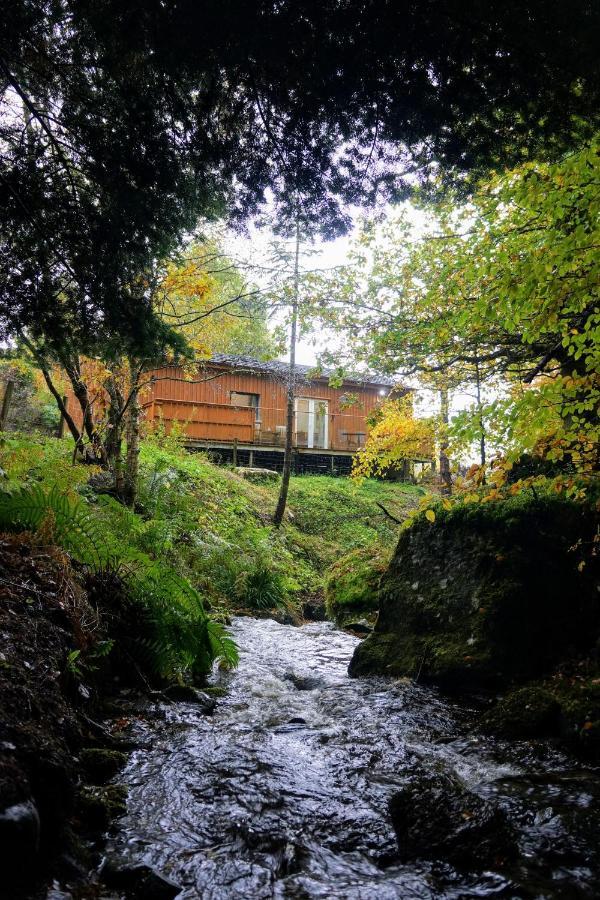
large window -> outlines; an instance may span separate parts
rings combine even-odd
[[[251,393],[240,392],[232,391],[230,396],[231,400],[231,405],[239,407],[249,407],[255,409],[255,418],[257,422],[260,422],[260,412],[259,399],[260,395]]]

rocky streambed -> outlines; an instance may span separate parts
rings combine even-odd
[[[532,898],[597,897],[600,880],[599,823],[600,778],[598,770],[576,761],[544,741],[503,742],[471,731],[472,711],[410,681],[378,678],[350,679],[346,670],[358,640],[324,622],[297,628],[266,620],[237,618],[231,628],[242,653],[239,669],[216,677],[228,690],[211,716],[186,701],[160,706],[144,727],[146,740],[117,779],[128,787],[127,813],[112,826],[107,847],[107,871],[145,896],[131,872],[145,865],[176,883],[183,898],[213,900],[236,898],[448,898],[491,897]],[[175,896],[178,888],[166,883],[154,886],[161,896]]]

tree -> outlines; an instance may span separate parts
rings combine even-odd
[[[458,384],[493,382],[505,388],[506,398],[497,400],[492,410],[479,401],[471,419],[471,438],[481,438],[485,418],[506,430],[504,445],[515,454],[535,448],[543,435],[554,437],[546,449],[552,459],[563,459],[581,469],[594,470],[598,463],[598,420],[600,355],[599,262],[600,157],[596,139],[582,150],[568,154],[556,164],[528,162],[483,184],[465,206],[450,199],[436,206],[435,215],[419,236],[408,241],[408,223],[403,217],[384,228],[382,241],[367,231],[360,243],[354,265],[337,275],[320,293],[325,314],[352,333],[352,348],[386,371],[441,376]]]
[[[286,433],[282,479],[277,503],[273,518],[273,523],[277,528],[281,525],[286,508],[292,464],[295,384],[296,378],[295,366],[297,333],[298,329],[299,302],[301,231],[300,215],[297,211],[296,218],[293,279],[291,287],[291,313],[288,378],[286,402]]]
[[[290,218],[297,197],[302,197],[303,215],[312,228],[330,236],[349,226],[344,206],[377,194],[384,199],[410,190],[416,177],[427,178],[440,164],[447,175],[480,172],[533,152],[556,153],[590,133],[598,119],[598,7],[587,0],[532,0],[485,4],[436,0],[429,4],[308,2],[283,3],[205,2],[123,4],[116,0],[32,2],[11,5],[0,22],[1,124],[0,203],[3,265],[0,286],[0,322],[6,335],[25,327],[59,343],[65,332],[64,305],[83,342],[93,340],[98,323],[135,343],[140,316],[148,316],[148,296],[128,289],[156,258],[164,258],[200,214],[245,218],[271,191]]]
[[[249,283],[238,265],[224,253],[215,240],[194,241],[177,257],[168,263],[157,290],[157,307],[164,321],[183,335],[193,352],[195,359],[207,358],[216,352],[268,358],[276,355],[279,345],[268,327],[269,303],[260,288]]]
[[[411,395],[398,399],[393,398],[386,400],[378,411],[375,421],[371,423],[370,431],[365,447],[356,454],[353,465],[353,475],[359,477],[383,475],[395,469],[402,469],[405,464],[417,459],[433,459],[436,433],[435,423],[430,419],[418,418],[413,415]]]

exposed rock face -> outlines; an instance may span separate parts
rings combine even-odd
[[[484,505],[461,506],[439,514],[433,524],[422,517],[403,533],[379,591],[380,610],[374,633],[357,648],[349,668],[350,675],[381,674],[415,677],[449,688],[479,689],[522,681],[545,674],[570,653],[590,650],[600,634],[599,558],[590,554],[598,524],[598,512],[560,498],[533,500],[519,498]]]
[[[422,773],[412,779],[404,789],[392,796],[389,803],[390,816],[397,837],[400,857],[404,862],[416,858],[439,859],[459,865],[477,866],[482,869],[492,864],[497,865],[513,856],[516,851],[515,840],[504,814],[500,808],[469,791],[453,776],[441,773]]]

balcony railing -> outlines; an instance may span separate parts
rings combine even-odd
[[[205,403],[178,399],[154,398],[143,404],[146,420],[163,423],[167,432],[176,423],[191,441],[202,443],[242,444],[267,447],[284,447],[286,431],[284,424],[267,427],[265,420],[285,422],[286,409],[260,408],[261,420],[257,420],[255,408],[216,403]],[[329,414],[328,430],[329,434],[328,447],[322,447],[315,438],[311,450],[323,449],[354,452],[364,446],[367,431],[355,431],[358,417],[341,413]],[[308,450],[308,432],[295,431],[293,437],[294,447]]]

